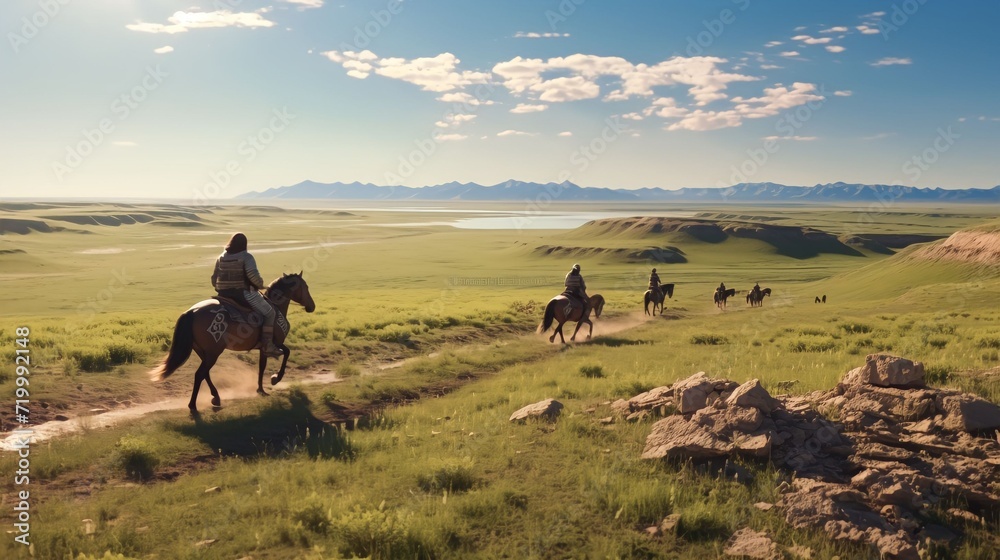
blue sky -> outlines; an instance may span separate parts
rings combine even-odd
[[[764,181],[803,185],[840,181],[962,188],[1000,185],[1000,102],[1000,40],[992,27],[1000,16],[997,2],[925,0],[890,2],[749,0],[608,2],[596,0],[397,1],[117,0],[11,0],[0,5],[6,43],[0,50],[0,101],[6,134],[0,140],[0,196],[142,196],[211,199],[307,180],[419,185],[457,181],[493,184],[510,178],[540,182],[569,180],[585,186],[680,188]]]

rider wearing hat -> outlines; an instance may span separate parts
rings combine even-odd
[[[254,258],[247,250],[247,237],[242,233],[235,233],[226,246],[224,252],[217,258],[211,280],[219,296],[227,297],[248,306],[263,317],[261,340],[264,353],[269,356],[276,357],[283,355],[282,350],[275,346],[273,340],[274,332],[275,312],[272,306],[257,291],[265,287]]]

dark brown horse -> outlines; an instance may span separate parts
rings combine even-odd
[[[235,322],[226,308],[216,299],[209,299],[196,304],[180,316],[176,323],[172,342],[168,354],[159,366],[149,372],[154,381],[165,379],[186,362],[193,350],[203,360],[194,375],[194,384],[189,406],[192,412],[196,411],[196,401],[202,381],[206,381],[212,395],[212,404],[215,408],[221,405],[220,396],[209,375],[210,370],[224,350],[249,351],[257,347],[261,328]],[[314,312],[315,305],[302,274],[285,274],[274,281],[265,289],[264,296],[272,303],[279,314],[275,320],[274,342],[284,353],[279,371],[271,377],[271,384],[275,386],[283,377],[291,350],[283,344],[289,328],[286,320],[289,304],[293,301],[304,306],[306,312]],[[267,357],[261,348],[259,367],[257,393],[266,396],[262,383]]]
[[[575,337],[583,323],[589,324],[590,328],[587,339],[591,338],[593,330],[593,324],[589,317],[589,313],[585,316],[578,304],[575,303],[567,317],[565,309],[570,300],[567,296],[562,294],[555,297],[547,304],[543,320],[537,328],[537,333],[545,333],[555,320],[558,324],[553,334],[549,339],[552,343],[557,333],[562,342],[566,344],[562,331],[564,323],[568,321],[577,321],[578,323],[570,340],[575,342]],[[601,295],[595,294],[589,298],[589,309],[594,311],[596,317],[600,317],[605,301]]]
[[[723,292],[717,289],[715,290],[714,297],[714,301],[716,305],[720,308],[726,308],[726,301],[729,297],[733,297],[736,293],[736,289],[728,289]]]
[[[764,288],[759,291],[759,293],[756,293],[752,290],[749,291],[746,298],[747,303],[753,307],[762,306],[763,298],[771,295],[772,291],[770,288]]]
[[[661,314],[662,316],[664,299],[673,297],[674,284],[664,284],[660,285],[660,290],[658,294],[654,294],[653,290],[647,290],[644,295],[644,306],[645,314],[650,315],[649,305],[652,301],[653,305],[652,316],[655,316],[657,305],[659,305]]]

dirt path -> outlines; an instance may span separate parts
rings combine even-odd
[[[84,414],[64,420],[52,420],[31,427],[33,444],[65,435],[91,429],[115,426],[160,411],[185,409],[190,398],[186,394],[152,402],[134,404],[109,410],[93,409],[93,414]],[[234,354],[225,354],[212,370],[212,379],[219,390],[224,404],[239,399],[256,398],[256,367],[239,360]],[[634,328],[655,319],[639,312],[607,319],[594,320],[594,337],[607,336]],[[309,385],[337,383],[344,381],[328,368],[320,367],[288,377],[285,383],[278,387],[270,388],[268,378],[270,371],[265,376],[265,390],[281,392],[293,383]],[[385,362],[367,368],[364,374],[375,375],[402,367],[417,360],[436,357],[440,353],[436,351],[422,356],[417,356]],[[9,432],[0,442],[0,450],[12,450],[21,436]],[[211,408],[211,394],[204,385],[199,394],[198,405],[203,411]],[[577,342],[585,344],[586,326],[583,326]],[[568,325],[567,342],[572,332]],[[528,338],[543,335],[523,335]],[[183,372],[174,375],[184,376]]]

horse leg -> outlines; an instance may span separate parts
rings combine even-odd
[[[219,355],[207,355],[202,357],[202,361],[195,373],[194,384],[190,401],[188,407],[192,412],[196,412],[197,408],[196,402],[202,381],[207,381],[210,390],[213,396],[212,402],[213,406],[219,406],[220,402],[218,391],[212,383],[209,376],[209,371],[214,365]]]
[[[262,349],[260,352],[259,364],[257,393],[261,396],[269,396],[266,392],[263,387],[263,379],[264,373],[266,369],[267,360],[267,356]]]
[[[562,329],[563,329],[564,321],[559,323],[555,331],[550,339],[550,342],[554,342],[555,335],[558,334],[562,343],[566,344],[563,334]]]
[[[578,320],[577,325],[572,336],[571,337],[571,341],[575,341],[576,336],[578,333],[581,327],[584,322],[589,322],[589,320],[581,318],[582,319]]]
[[[587,340],[589,340],[592,338],[593,328],[593,323],[588,318],[585,322],[589,325],[589,331],[587,336]]]
[[[277,346],[283,351],[283,357],[281,365],[277,373],[271,376],[271,382],[272,386],[275,385],[281,381],[284,375],[286,367],[287,362],[290,355],[290,349],[283,344]]]

